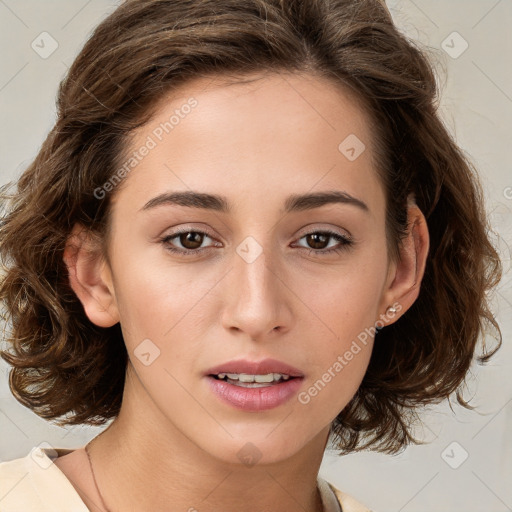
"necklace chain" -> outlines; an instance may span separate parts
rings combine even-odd
[[[95,475],[90,455],[88,447],[91,443],[92,441],[85,445],[85,450],[88,458],[91,471],[96,489],[102,503],[102,506],[106,512],[110,512],[110,511],[106,505],[102,495],[99,489]]]
[[[94,471],[89,451],[88,446],[93,442],[91,441],[85,445],[85,451],[87,455],[93,479],[97,492],[101,500],[102,506],[106,512],[110,512],[110,511],[106,505],[102,495],[99,489]]]

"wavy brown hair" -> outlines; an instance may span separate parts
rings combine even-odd
[[[439,89],[428,55],[397,30],[385,5],[376,0],[127,0],[96,28],[59,86],[57,119],[34,161],[21,176],[14,194],[3,193],[6,209],[0,228],[0,255],[3,267],[0,294],[10,331],[2,357],[12,366],[9,384],[15,397],[42,417],[63,424],[103,424],[120,411],[127,360],[127,354],[119,323],[107,329],[91,324],[71,286],[62,253],[73,226],[78,221],[106,243],[112,193],[99,200],[93,193],[112,177],[126,154],[131,131],[149,121],[160,99],[180,85],[204,76],[245,77],[252,73],[279,72],[305,73],[328,79],[342,87],[349,87],[360,100],[372,124],[376,140],[375,167],[385,189],[388,250],[397,259],[402,238],[407,231],[406,197],[412,192],[426,219],[430,235],[430,249],[419,297],[400,319],[379,331],[365,378],[356,394],[331,425],[339,449],[346,452],[367,448],[394,453],[414,440],[411,421],[418,406],[437,402],[455,393],[460,404],[470,407],[460,394],[481,336],[484,348],[478,359],[484,363],[501,345],[501,331],[489,307],[486,292],[500,281],[502,265],[490,240],[481,187],[473,166],[453,140],[437,113]],[[484,335],[491,326],[498,334],[495,350],[487,351]]]

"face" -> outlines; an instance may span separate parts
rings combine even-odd
[[[161,103],[154,118],[135,133],[129,145],[125,180],[114,190],[109,260],[101,274],[113,296],[110,309],[121,324],[129,356],[130,389],[124,391],[147,397],[140,402],[141,412],[182,433],[205,452],[225,461],[239,462],[239,449],[249,442],[256,447],[263,463],[289,458],[325,430],[358,390],[369,361],[374,338],[368,332],[389,305],[388,287],[395,268],[386,255],[384,191],[372,163],[372,137],[369,120],[349,93],[315,77],[269,74],[251,83],[229,85],[211,78],[190,83]],[[213,373],[285,374],[296,377],[246,388],[209,376]],[[278,360],[284,366],[224,367],[228,361],[260,362],[266,359]],[[189,196],[167,196],[178,192]]]

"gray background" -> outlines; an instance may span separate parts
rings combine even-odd
[[[512,331],[511,253],[512,241],[512,170],[509,156],[512,128],[512,70],[510,65],[512,50],[512,0],[394,0],[387,2],[395,21],[404,32],[428,48],[437,65],[442,93],[441,110],[443,117],[459,143],[472,158],[480,172],[485,189],[487,206],[504,263],[505,275],[492,297],[494,311],[503,330],[504,346],[486,367],[475,365],[469,377],[466,396],[472,396],[476,411],[468,411],[455,404],[452,411],[446,403],[423,412],[424,426],[417,434],[428,444],[410,447],[398,456],[364,453],[340,457],[328,451],[321,466],[321,474],[339,488],[353,495],[376,511],[432,512],[443,511],[487,512],[512,510],[512,382],[511,375],[512,349],[509,342]],[[55,119],[55,97],[58,84],[91,31],[119,3],[105,0],[73,1],[0,0],[0,100],[2,116],[0,122],[0,180],[2,184],[19,176],[35,155]],[[32,447],[44,443],[63,448],[79,448],[103,429],[83,426],[62,429],[46,422],[18,403],[8,389],[8,365],[0,361],[0,461],[26,456]],[[51,49],[52,41],[41,32],[48,32],[58,45],[52,54],[43,58],[30,45],[46,38],[40,53]]]

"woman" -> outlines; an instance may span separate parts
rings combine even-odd
[[[394,454],[412,441],[411,421],[417,407],[446,398],[460,389],[486,324],[499,330],[484,295],[500,279],[500,259],[489,240],[479,181],[437,116],[435,79],[427,59],[397,31],[385,6],[377,0],[325,1],[234,0],[216,1],[128,0],[99,25],[71,67],[59,91],[57,122],[32,165],[23,173],[1,228],[0,250],[6,269],[0,293],[13,328],[3,357],[13,366],[9,383],[17,399],[43,417],[64,424],[102,424],[113,418],[111,425],[86,446],[75,450],[36,450],[24,458],[2,464],[1,511],[22,510],[180,510],[353,511],[367,508],[317,475],[330,434],[341,454],[368,448]]]

